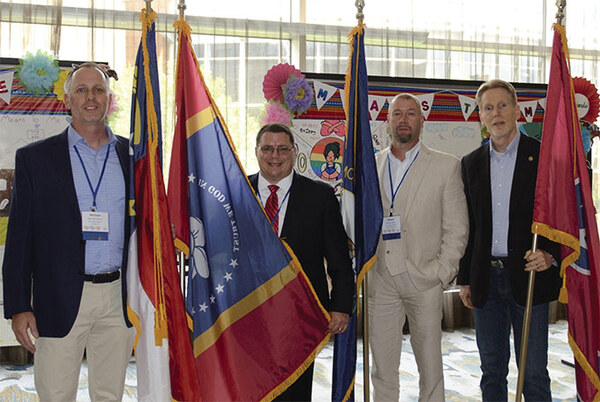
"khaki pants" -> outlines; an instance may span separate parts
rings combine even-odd
[[[369,272],[369,294],[368,299],[370,344],[373,357],[372,381],[375,401],[399,401],[399,370],[403,338],[402,328],[407,317],[410,331],[410,340],[419,373],[419,401],[444,401],[444,386],[441,347],[442,291],[441,284],[425,291],[420,291],[415,288],[407,272],[392,277],[386,268],[377,267]]]
[[[121,289],[121,279],[109,283],[95,284],[85,281],[78,315],[70,332],[63,338],[40,337],[36,341],[36,351],[34,357],[34,376],[36,389],[41,401],[64,402],[76,400],[79,378],[79,373],[85,349],[88,365],[88,377],[90,397],[92,401],[120,401],[123,395],[126,370],[132,353],[135,329],[126,327],[123,316]]]

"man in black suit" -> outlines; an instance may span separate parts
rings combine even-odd
[[[92,400],[118,400],[122,399],[126,369],[132,352],[133,330],[125,317],[125,275],[129,225],[126,211],[129,165],[127,139],[114,135],[104,122],[110,97],[109,78],[103,67],[93,63],[85,63],[70,73],[65,84],[65,103],[72,116],[72,124],[61,134],[36,142],[17,150],[15,172],[3,268],[5,318],[12,319],[12,327],[17,339],[26,349],[35,354],[34,374],[36,389],[42,401],[74,401],[77,393],[79,372],[85,348],[89,370],[90,396]],[[29,336],[36,338],[34,345]]]
[[[462,175],[468,206],[470,226],[469,240],[465,254],[461,260],[457,282],[461,287],[460,296],[465,306],[474,309],[476,335],[483,373],[480,384],[483,400],[507,400],[507,375],[510,356],[509,341],[511,323],[514,335],[515,353],[518,364],[529,271],[536,271],[534,296],[523,393],[526,400],[551,401],[550,380],[547,369],[548,317],[549,302],[557,298],[561,283],[557,261],[561,258],[557,245],[540,237],[537,252],[531,253],[531,229],[540,142],[518,132],[517,123],[520,113],[515,90],[510,83],[500,80],[492,80],[481,85],[476,95],[481,120],[491,135],[490,141],[462,158]]]
[[[354,278],[348,249],[347,236],[343,226],[338,202],[331,187],[323,183],[319,183],[295,173],[293,168],[297,153],[292,132],[286,125],[271,123],[262,127],[258,133],[256,143],[256,154],[261,172],[249,177],[250,182],[262,203],[275,231],[291,248],[301,264],[321,303],[330,312],[331,320],[328,329],[333,334],[343,333],[346,329],[353,306]],[[315,366],[311,365],[298,380],[276,399],[281,400],[307,401],[311,399],[313,370]],[[332,290],[329,294],[326,273],[331,279]],[[323,261],[327,260],[327,270]]]

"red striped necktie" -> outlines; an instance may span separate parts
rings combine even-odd
[[[271,193],[268,198],[265,206],[265,210],[267,214],[269,220],[272,224],[273,229],[277,234],[279,233],[278,220],[277,211],[278,213],[279,205],[277,191],[280,187],[276,185],[269,185],[268,187]]]

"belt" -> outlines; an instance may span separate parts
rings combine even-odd
[[[93,275],[89,274],[85,274],[84,276],[84,280],[87,281],[94,283],[109,283],[114,281],[120,278],[120,270],[118,270],[108,273],[102,273]]]
[[[495,268],[499,268],[501,269],[506,267],[507,258],[499,257],[492,257],[490,263],[491,267]]]

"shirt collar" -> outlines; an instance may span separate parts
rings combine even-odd
[[[69,148],[73,147],[76,143],[82,143],[88,146],[87,142],[85,140],[77,131],[72,125],[69,125],[67,133],[68,137],[68,144]],[[105,125],[105,129],[107,133],[108,137],[108,144],[112,144],[116,141],[116,137],[108,125]]]
[[[396,163],[400,164],[405,162],[408,161],[412,161],[417,153],[419,152],[421,144],[421,141],[419,140],[416,145],[405,153],[405,157],[404,161],[401,161],[393,154],[391,146],[390,147],[389,153],[392,163]]]
[[[516,155],[521,135],[519,130],[517,130],[517,133],[513,139],[509,144],[506,149],[506,150],[503,154],[498,152],[493,149],[492,140],[489,140],[489,149],[490,157],[495,158],[499,157],[502,155],[508,156],[513,159]]]
[[[281,180],[277,183],[274,183],[281,189],[285,189],[287,192],[287,189],[291,187],[292,182],[294,173],[293,169],[292,172],[287,176]],[[259,172],[258,181],[258,187],[259,191],[264,190],[268,190],[269,192],[268,187],[271,183],[261,175],[263,174]]]

